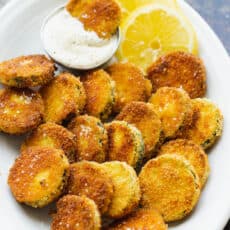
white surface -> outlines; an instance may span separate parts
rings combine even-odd
[[[68,11],[63,7],[61,7],[52,12],[50,16],[46,19],[41,33],[43,42],[45,49],[48,53],[53,59],[67,67],[77,69],[91,69],[99,66],[109,61],[115,53],[119,43],[119,38],[116,33],[111,39],[105,39],[99,38],[97,34],[92,31],[86,31],[83,24],[78,20],[70,15]]]
[[[222,110],[225,118],[225,126],[223,136],[219,142],[209,153],[209,157],[212,171],[208,182],[202,194],[201,199],[196,209],[191,216],[179,224],[170,227],[170,229],[181,230],[222,230],[230,215],[230,146],[229,140],[230,134],[230,108],[229,104],[230,96],[230,64],[228,55],[215,35],[203,20],[185,3],[181,2],[186,14],[194,25],[198,34],[200,45],[200,53],[204,61],[208,71],[208,97],[217,103]],[[16,0],[8,5],[0,14],[0,45],[1,49],[0,56],[0,61],[5,59],[24,54],[39,53],[43,52],[42,46],[39,33],[43,18],[55,7],[66,2],[62,0],[48,0],[44,1],[38,0]],[[7,179],[8,169],[12,164],[17,155],[20,141],[18,138],[1,135],[0,138],[1,149],[0,172],[0,211],[1,229],[8,230],[16,229],[19,230],[49,230],[49,222],[48,209],[42,210],[37,210],[17,204],[12,197],[7,184]]]

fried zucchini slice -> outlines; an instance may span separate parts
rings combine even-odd
[[[103,125],[99,119],[91,116],[86,115],[82,115],[73,119],[68,126],[69,130],[70,130],[75,134],[76,138],[76,146],[77,152],[76,157],[77,161],[87,160],[88,161],[95,161],[101,163],[105,161],[106,157],[108,144],[108,140],[107,133]]]
[[[148,71],[148,77],[151,81],[153,85],[153,92],[156,92],[159,88],[164,87],[172,87],[183,88],[188,93],[191,98],[203,97],[205,95],[207,86],[206,85],[206,70],[202,60],[192,54],[183,52],[175,52],[161,57],[149,67]]]
[[[175,139],[185,139],[184,136],[184,132],[192,126],[193,121],[194,111],[192,107],[192,103],[190,99],[190,105],[186,114],[185,119],[182,126],[179,129],[176,133],[175,135]]]
[[[159,143],[161,138],[162,129],[160,120],[156,113],[154,112],[154,108],[152,104],[148,103],[140,102],[131,102],[123,108],[119,115],[115,118],[118,120],[122,120],[127,122],[133,125],[141,131],[144,140],[145,146],[144,160],[149,159],[151,158]]]
[[[157,113],[161,120],[163,128],[164,137],[168,139],[173,138],[174,138],[181,127],[183,127],[187,118],[188,114],[190,114],[191,106],[191,101],[188,95],[183,89],[171,87],[165,87],[158,89],[156,93],[152,95],[149,102],[154,106],[154,111]]]
[[[85,0],[70,0],[67,5],[66,8],[73,17],[78,17],[79,19],[83,24],[85,29],[88,30],[96,32],[98,36],[104,39],[108,39],[109,38],[114,34],[115,34],[121,20],[121,10],[119,6],[115,0],[91,0],[93,1]]]
[[[222,134],[223,128],[223,116],[221,112],[217,106],[214,103],[207,99],[201,99],[197,98],[199,99],[193,99],[192,102],[192,107],[194,112],[192,125],[185,130],[184,131],[184,137],[188,139],[193,140],[196,144],[201,145],[203,149],[206,149],[212,146]]]
[[[174,154],[184,156],[193,166],[197,173],[199,177],[201,186],[203,187],[208,177],[210,172],[210,168],[208,158],[207,156],[201,147],[193,142],[193,141],[182,139],[177,139],[164,144],[161,148],[158,154],[158,155],[169,154]]]
[[[54,214],[53,219],[51,225],[51,230],[65,230],[69,229],[74,230],[97,230],[101,229],[101,221],[100,214],[95,203],[90,199],[86,197],[81,197],[73,195],[67,195],[63,197],[57,202],[57,212],[58,213]]]
[[[128,217],[114,224],[106,230],[129,230],[127,229],[134,230],[167,230],[168,228],[159,212],[153,209],[138,209],[138,210],[129,215]]]
[[[68,181],[67,192],[68,193],[73,195],[86,196],[91,199],[96,203],[99,210],[101,214],[103,214],[108,211],[111,201],[113,196],[114,188],[112,181],[109,174],[106,169],[103,165],[95,162],[82,161],[71,165],[70,168],[70,176]]]
[[[39,147],[31,147],[22,152],[20,156],[16,160],[10,171],[8,179],[8,183],[15,198],[18,202],[26,204],[35,208],[40,208],[46,206],[60,196],[62,193],[68,177],[68,172],[69,164],[67,158],[62,150],[46,147]]]
[[[115,84],[107,73],[103,70],[97,70],[89,73],[82,77],[81,79],[83,83],[86,93],[87,98],[86,102],[85,111],[87,114],[103,119],[101,120],[106,120],[109,116],[111,114],[115,99]]]
[[[148,101],[151,95],[152,87],[151,82],[145,78],[143,74],[139,68],[134,65],[130,63],[115,63],[107,68],[107,72],[110,74],[111,78],[115,81],[116,85],[116,93],[115,104],[113,108],[113,112],[119,113],[125,105],[126,105],[131,102],[136,101]]]
[[[30,55],[28,56],[22,56],[9,60],[0,63],[0,82],[8,86],[19,88],[32,87],[44,85],[53,79],[55,70],[55,63],[43,55]]]
[[[106,168],[107,171],[111,177],[114,187],[114,191],[112,199],[107,215],[115,219],[123,217],[132,212],[138,205],[140,198],[140,190],[138,178],[133,168],[126,163],[124,162],[115,161],[111,161],[111,162],[102,163]]]
[[[13,134],[22,134],[27,132],[35,128],[42,122],[44,113],[44,104],[42,98],[39,93],[33,91],[28,89],[12,89],[8,88],[6,89],[1,89],[0,92],[0,130],[6,133]]]
[[[137,169],[141,166],[144,153],[144,141],[142,137],[142,135],[138,129],[132,125],[131,125],[124,121],[114,121],[110,123],[109,123],[105,126],[107,130],[109,143],[108,154],[108,160],[111,161],[120,161],[125,162],[130,165],[136,169]]]
[[[183,218],[189,214],[194,208],[198,201],[200,194],[200,185],[199,178],[195,170],[191,164],[184,157],[176,155],[166,154],[151,160],[143,167],[139,177],[142,195],[141,204],[144,208],[153,208],[158,210],[161,214],[166,222],[170,222],[179,220]]]
[[[76,156],[76,139],[75,135],[63,127],[54,123],[46,123],[41,125],[30,134],[22,145],[21,147],[21,151],[23,151],[27,148],[33,146],[37,146],[52,147],[58,149],[62,149],[67,157],[70,163],[71,163],[75,162]]]
[[[82,84],[78,78],[71,74],[66,72],[67,73],[62,73],[56,78],[47,85],[42,88],[41,92],[45,105],[45,122],[53,122],[59,124],[68,119],[76,115],[80,114],[83,110],[85,104],[86,98],[85,92]]]

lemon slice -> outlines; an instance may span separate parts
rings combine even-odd
[[[127,19],[121,24],[121,43],[117,53],[117,57],[119,61],[128,61],[133,63],[140,67],[144,71],[146,71],[147,67],[160,56],[174,51],[183,51],[198,54],[198,45],[195,32],[192,26],[179,9],[169,7],[163,4],[148,4],[133,11]]]
[[[127,17],[131,12],[140,7],[149,4],[155,3],[166,4],[164,5],[171,7],[175,7],[175,9],[178,5],[176,0],[117,0],[117,1],[121,8],[122,9],[123,19]]]

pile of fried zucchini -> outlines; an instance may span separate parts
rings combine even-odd
[[[209,175],[210,167],[205,150],[211,147],[222,134],[223,124],[223,117],[217,106],[209,100],[203,97],[206,91],[206,75],[204,65],[200,59],[190,54],[175,52],[159,59],[148,69],[146,77],[135,65],[128,63],[116,63],[104,69],[92,70],[77,77],[66,71],[55,76],[56,65],[44,55],[23,56],[0,63],[0,82],[7,87],[0,90],[0,129],[3,133],[18,135],[29,133],[21,146],[20,154],[10,170],[8,182],[13,195],[18,202],[37,208],[41,208],[57,200],[57,209],[51,224],[51,230],[94,230],[101,229],[120,230],[131,229],[166,230],[168,223],[180,220],[189,215],[195,208]]]

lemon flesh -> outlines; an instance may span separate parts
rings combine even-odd
[[[174,8],[178,7],[177,1],[175,0],[117,0],[117,2],[120,6],[122,11],[123,16],[123,20],[124,19],[132,12],[138,8],[145,5],[154,3],[158,3],[163,4],[170,7],[174,7]]]
[[[133,63],[140,67],[144,71],[159,57],[165,54],[175,51],[183,51],[197,54],[198,46],[195,32],[192,26],[179,9],[169,7],[162,4],[157,4],[149,4],[139,8],[132,12],[128,18],[121,24],[121,33],[122,37],[120,46],[117,53],[117,57],[119,61],[128,61]]]

